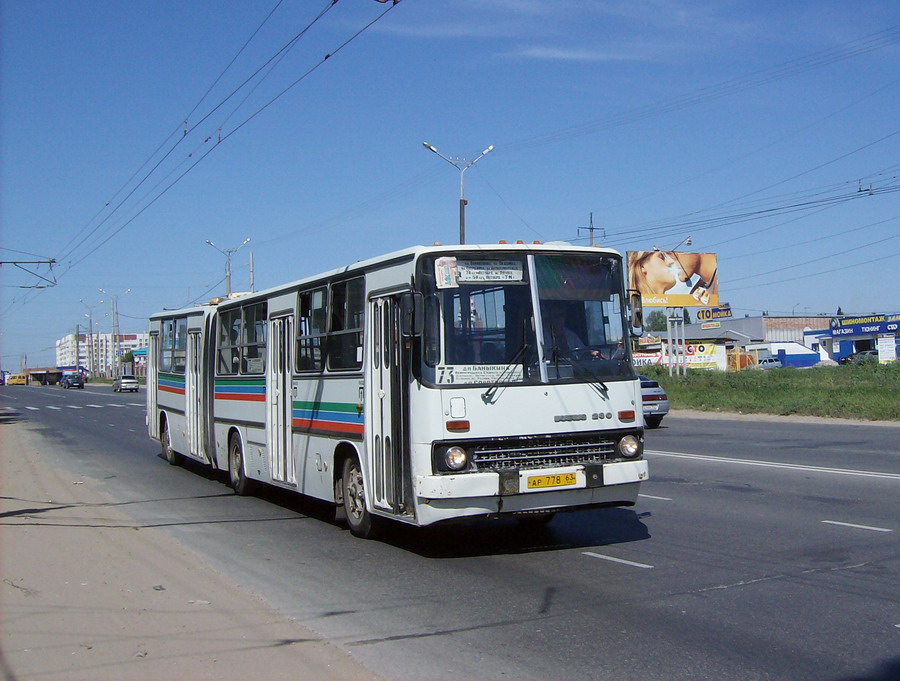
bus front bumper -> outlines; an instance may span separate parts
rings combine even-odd
[[[431,500],[508,496],[602,488],[639,483],[649,478],[648,466],[645,459],[612,463],[579,465],[547,469],[513,469],[496,472],[469,473],[454,475],[437,475],[415,476],[415,495],[426,503]]]

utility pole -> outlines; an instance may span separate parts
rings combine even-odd
[[[45,284],[37,284],[30,286],[21,286],[18,288],[49,288],[57,285],[55,278],[49,279],[23,266],[24,265],[47,265],[51,270],[49,274],[52,276],[52,267],[57,261],[53,258],[44,260],[0,260],[0,266],[6,264],[10,264],[46,282]]]
[[[579,232],[585,230],[589,232],[589,245],[594,247],[594,234],[595,228],[593,224],[593,212],[590,212],[590,219],[588,227],[581,227],[577,228]],[[603,236],[605,240],[605,229],[604,231]]]
[[[98,348],[95,348],[94,337],[93,333],[94,327],[93,319],[92,315],[93,307],[89,305],[82,299],[79,300],[84,306],[88,308],[89,312],[86,316],[89,318],[89,327],[87,336],[89,348],[88,349],[88,366],[92,377],[96,376],[97,370],[97,363],[95,359],[96,352]],[[102,299],[99,304],[102,304]]]
[[[112,378],[118,378],[121,372],[119,360],[120,354],[120,335],[118,309],[118,299],[122,296],[111,294],[103,289],[99,289],[101,293],[110,296],[111,305],[112,323],[113,362],[112,373]],[[129,288],[122,294],[123,296],[129,293],[131,289]]]
[[[80,325],[76,323],[75,330],[75,369],[76,373],[80,373],[80,361],[79,363],[80,349],[79,339],[80,331]]]

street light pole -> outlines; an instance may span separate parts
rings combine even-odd
[[[684,245],[691,246],[692,244],[692,236],[689,235],[677,244],[674,248],[670,249],[666,252],[675,252],[680,246]],[[654,244],[653,249],[654,251],[658,251],[663,250]]]
[[[462,158],[454,159],[448,158],[439,152],[434,146],[427,142],[423,142],[423,147],[432,152],[458,169],[460,178],[459,219],[459,224],[460,244],[465,244],[465,207],[467,204],[464,194],[464,175],[465,171],[494,149],[493,144],[484,149],[478,157],[471,161]]]
[[[123,294],[112,294],[101,288],[99,291],[105,295],[109,296],[111,301],[112,327],[113,357],[112,362],[113,374],[112,378],[118,378],[120,374],[119,360],[120,350],[120,335],[118,311],[118,298],[128,294],[131,290],[129,287]]]
[[[232,293],[231,286],[231,260],[233,255],[251,240],[248,236],[239,246],[227,249],[222,249],[209,240],[205,240],[205,243],[222,253],[226,258],[226,298]]]
[[[82,299],[79,300],[90,312],[84,316],[88,317],[89,323],[88,338],[89,336],[88,359],[89,369],[93,378],[96,374],[96,367],[94,359],[95,352],[94,348],[93,329],[93,320],[92,315],[93,307],[89,305]],[[102,304],[103,300],[99,302]]]

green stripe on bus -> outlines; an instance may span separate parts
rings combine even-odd
[[[293,401],[292,408],[300,409],[304,409],[316,411],[327,411],[353,413],[358,413],[358,408],[357,403],[314,402],[308,401]]]

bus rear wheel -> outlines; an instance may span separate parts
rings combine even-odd
[[[354,455],[344,461],[342,477],[342,500],[347,522],[352,534],[362,538],[370,538],[374,536],[374,527],[373,518],[366,506],[364,485],[361,468],[358,460]]]
[[[242,443],[238,436],[234,435],[229,440],[228,460],[229,476],[230,485],[236,494],[242,496],[249,495],[251,488],[251,482],[246,476],[244,470],[244,459]]]
[[[162,453],[164,457],[170,465],[180,465],[183,461],[182,455],[174,451],[171,444],[171,439],[167,419],[163,418],[161,425],[160,441],[161,443]]]

